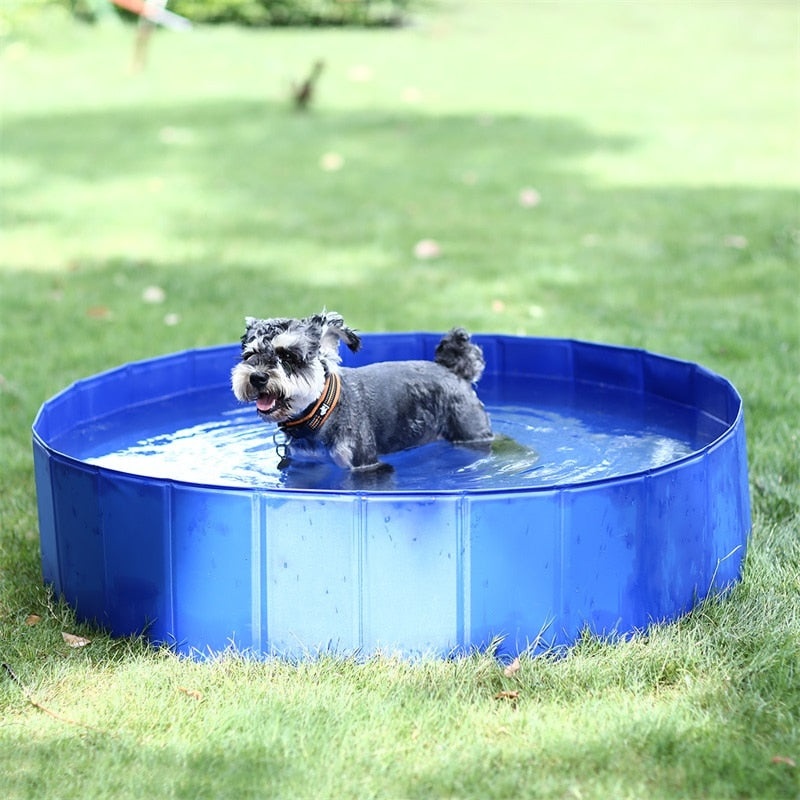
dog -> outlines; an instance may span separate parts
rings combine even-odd
[[[481,377],[485,364],[482,351],[463,328],[454,328],[439,341],[433,361],[378,362],[355,368],[340,367],[339,345],[341,341],[354,353],[361,348],[361,338],[337,312],[324,312],[301,319],[284,318],[262,319],[247,317],[240,362],[232,368],[231,382],[234,395],[240,402],[254,402],[261,419],[276,423],[288,439],[278,468],[285,469],[294,461],[313,461],[330,458],[341,468],[355,472],[389,468],[379,460],[379,456],[423,445],[439,439],[474,446],[490,444],[493,438],[489,417],[472,385]]]

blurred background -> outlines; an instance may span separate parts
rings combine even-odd
[[[704,2],[529,2],[465,0],[175,0],[145,6],[157,22],[143,22],[139,0],[11,0],[0,11],[2,134],[0,154],[0,331],[5,392],[24,402],[19,424],[26,425],[40,402],[75,378],[133,359],[238,339],[244,316],[306,315],[327,305],[364,331],[447,328],[456,323],[481,331],[575,337],[642,346],[710,365],[750,389],[753,409],[798,391],[795,384],[772,391],[797,365],[799,70],[796,3],[711,0]]]

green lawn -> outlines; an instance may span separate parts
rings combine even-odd
[[[4,796],[15,798],[649,798],[797,798],[800,792],[800,558],[800,46],[795,2],[465,2],[440,2],[397,31],[199,29],[187,34],[156,33],[144,72],[129,73],[133,31],[123,26],[82,27],[51,13],[0,29],[0,465],[0,658],[19,678],[0,671],[0,768]],[[29,426],[41,402],[76,379],[128,361],[238,339],[244,315],[306,315],[325,305],[363,331],[442,329],[461,323],[476,331],[580,338],[643,347],[703,364],[733,380],[745,400],[754,524],[743,580],[725,601],[707,603],[686,618],[616,645],[586,638],[564,659],[528,659],[509,677],[489,654],[413,665],[389,658],[260,663],[229,657],[198,664],[82,625],[42,587]],[[291,111],[288,88],[320,57],[326,62],[316,101],[306,115]],[[439,258],[416,259],[413,246],[424,238],[439,242]],[[92,644],[71,649],[61,633],[85,635]],[[148,286],[163,289],[163,302],[145,302]],[[499,691],[519,691],[517,700],[495,699]]]

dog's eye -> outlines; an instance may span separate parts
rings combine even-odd
[[[275,352],[278,357],[286,368],[290,370],[296,370],[301,368],[304,362],[301,354],[294,350],[286,348],[277,348]]]

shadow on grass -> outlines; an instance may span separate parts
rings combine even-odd
[[[318,157],[318,144],[333,139],[343,144],[357,146],[359,157],[383,166],[405,170],[409,158],[426,160],[434,168],[439,156],[453,157],[465,150],[486,156],[509,154],[523,148],[534,163],[544,166],[554,160],[602,150],[628,150],[636,143],[628,137],[598,135],[572,119],[551,117],[471,115],[435,116],[370,111],[293,113],[282,106],[266,102],[218,101],[174,106],[81,111],[23,118],[3,124],[3,148],[7,157],[22,159],[39,170],[30,176],[33,181],[61,174],[88,180],[153,170],[168,165],[174,152],[182,151],[181,160],[208,178],[218,176],[215,166],[237,167],[228,177],[258,181],[257,167],[268,174],[302,169],[305,145]],[[525,166],[514,162],[508,166],[517,171]]]
[[[573,120],[558,118],[455,116],[434,117],[376,112],[294,114],[284,108],[264,103],[232,101],[178,106],[114,109],[25,118],[4,124],[3,149],[8,174],[2,212],[7,224],[22,228],[51,223],[54,213],[73,219],[76,230],[137,223],[143,206],[161,204],[160,224],[177,236],[201,236],[214,224],[224,236],[245,236],[273,231],[288,235],[311,233],[334,239],[339,234],[374,235],[399,226],[429,225],[440,213],[447,219],[458,212],[471,193],[485,201],[510,186],[526,186],[562,170],[574,159],[600,150],[625,151],[635,145],[630,139],[597,135]],[[112,214],[114,209],[127,208],[127,217]]]

